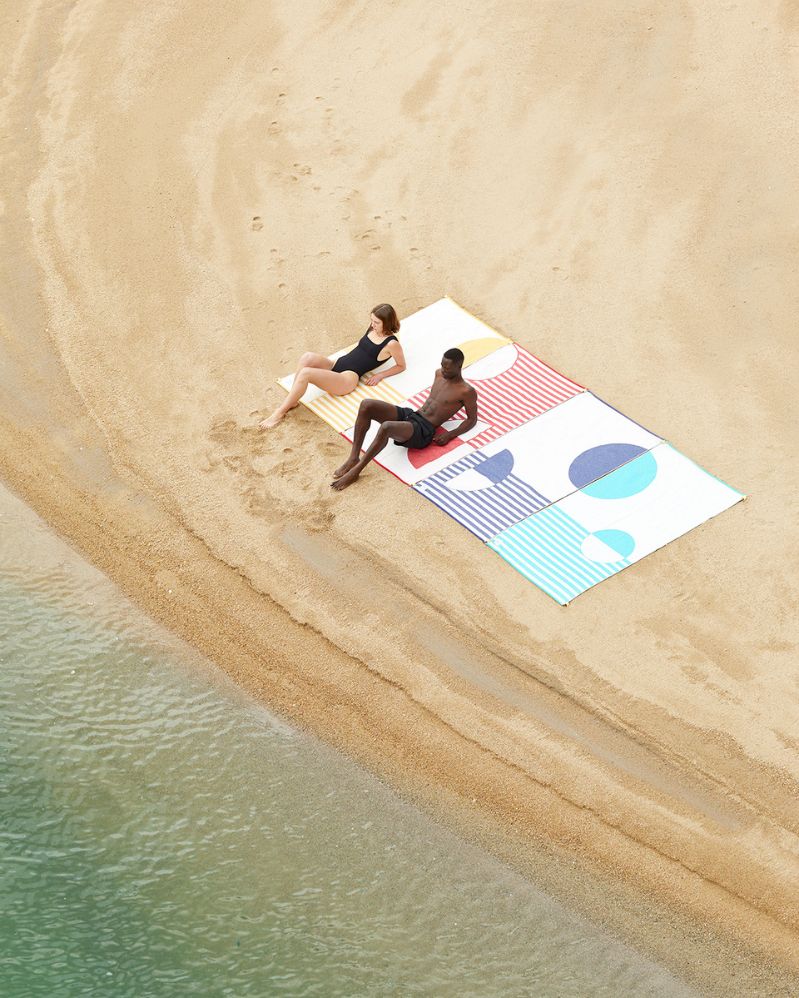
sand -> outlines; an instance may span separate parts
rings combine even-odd
[[[799,70],[799,9],[795,4],[521,3],[213,3],[30,2],[0,13],[2,193],[0,471],[8,484],[150,613],[196,644],[266,704],[325,737],[418,802],[712,993],[790,993],[799,976],[799,766],[796,424],[792,409],[797,360],[796,89]],[[405,315],[447,294],[749,495],[746,502],[561,609],[433,506],[375,467],[342,495],[329,490],[330,472],[347,452],[343,439],[303,409],[267,435],[255,426],[284,397],[274,382],[307,349],[330,352],[353,340],[381,300]]]

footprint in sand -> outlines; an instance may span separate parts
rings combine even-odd
[[[227,419],[221,419],[211,425],[209,435],[211,440],[217,443],[226,443],[235,439],[237,435],[238,429],[237,423],[233,420]]]
[[[261,231],[263,228],[263,222],[260,216],[253,216],[251,224],[251,229],[254,231]]]
[[[245,501],[246,507],[254,516],[265,516],[272,510],[272,504],[267,501],[255,487],[250,487],[243,490],[242,495]]]

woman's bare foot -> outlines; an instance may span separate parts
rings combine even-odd
[[[331,483],[331,487],[336,490],[339,491],[344,489],[356,481],[359,476],[360,472],[357,468],[353,467],[351,469]]]
[[[279,424],[285,415],[285,412],[278,409],[265,419],[258,424],[260,429],[264,430],[273,428]]]
[[[335,481],[345,475],[350,469],[354,467],[358,460],[358,457],[351,457],[332,473]]]

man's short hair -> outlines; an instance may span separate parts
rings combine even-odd
[[[465,357],[464,353],[458,348],[450,348],[443,354],[444,358],[451,360],[461,366],[463,364]]]

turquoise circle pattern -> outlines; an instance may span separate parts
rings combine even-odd
[[[627,498],[641,492],[650,485],[655,478],[658,470],[656,459],[651,452],[647,452],[606,476],[581,489],[582,493],[593,498],[608,500]]]
[[[620,558],[625,558],[632,554],[635,547],[635,539],[627,532],[615,529],[606,529],[594,532],[593,536],[604,543],[618,554]]]

